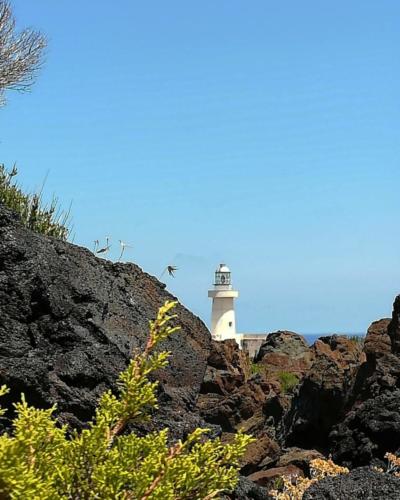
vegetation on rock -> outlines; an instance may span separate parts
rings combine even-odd
[[[14,179],[18,173],[15,165],[9,172],[2,163],[0,165],[0,202],[18,214],[24,226],[36,232],[63,240],[67,240],[70,233],[69,221],[70,217],[69,211],[65,212],[59,209],[57,199],[53,197],[51,203],[47,206],[43,205],[41,193],[27,194],[23,192]]]
[[[119,391],[118,396],[107,390],[101,397],[94,420],[80,433],[76,431],[68,436],[66,427],[59,427],[52,415],[55,408],[44,410],[28,406],[23,395],[21,402],[15,405],[17,414],[13,423],[13,433],[0,435],[0,498],[27,498],[40,500],[75,499],[139,499],[144,500],[207,499],[216,498],[222,490],[232,490],[237,482],[239,460],[252,438],[240,432],[231,444],[223,445],[219,439],[209,440],[205,439],[206,429],[195,429],[184,442],[180,441],[169,446],[167,429],[141,437],[134,433],[124,433],[128,423],[150,420],[149,410],[157,406],[156,390],[159,382],[148,379],[151,373],[166,366],[169,353],[164,351],[159,352],[155,349],[163,340],[180,328],[171,326],[171,321],[176,315],[170,314],[176,302],[167,302],[160,309],[156,319],[150,322],[150,333],[144,352],[135,354],[128,367],[119,376]],[[0,395],[4,395],[9,389],[2,385]]]
[[[334,477],[340,475],[349,473],[349,469],[336,464],[330,459],[322,459],[318,458],[310,461],[310,478],[294,476],[288,477],[281,477],[275,483],[275,489],[269,492],[275,500],[302,500],[305,491],[313,485],[327,477]],[[380,468],[374,468],[375,472],[391,474],[396,477],[400,477],[400,458],[391,453],[386,453],[384,457],[388,460],[387,471]]]
[[[298,377],[294,374],[290,372],[286,371],[280,371],[278,374],[278,378],[281,384],[281,386],[283,393],[285,393],[289,392],[295,387],[298,385],[299,381]]]

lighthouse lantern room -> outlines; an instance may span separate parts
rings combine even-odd
[[[236,328],[234,304],[234,299],[238,297],[240,292],[233,290],[231,282],[231,273],[229,268],[224,264],[220,264],[215,273],[214,289],[208,291],[208,295],[212,300],[212,308],[211,329],[212,339],[221,341],[228,339],[235,339],[241,348],[241,335],[236,333]]]

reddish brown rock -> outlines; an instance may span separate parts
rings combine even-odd
[[[294,465],[302,470],[304,474],[308,475],[310,473],[310,469],[309,465],[312,460],[319,458],[325,458],[322,454],[316,450],[312,449],[311,450],[294,447],[286,450],[282,453],[275,465],[277,467],[284,467],[290,465]]]
[[[207,422],[214,424],[220,425],[225,432],[233,432],[246,421],[251,418],[262,409],[265,402],[272,390],[270,385],[265,381],[260,379],[256,380],[250,379],[247,383],[237,388],[230,394],[223,396],[215,394],[201,394],[198,400],[197,405],[200,413]]]
[[[215,393],[218,394],[228,394],[241,385],[247,380],[250,372],[250,362],[248,356],[244,351],[240,350],[236,342],[232,339],[221,342],[212,341],[210,352],[207,362],[207,368],[200,391],[203,394]]]
[[[364,351],[367,357],[372,358],[377,358],[385,355],[391,352],[391,339],[388,333],[388,327],[391,320],[387,318],[373,322],[368,329],[367,334],[364,343]]]
[[[267,378],[273,378],[279,372],[283,371],[293,373],[301,379],[307,373],[311,366],[314,358],[314,355],[303,336],[287,331],[280,331],[272,333],[267,336],[266,340],[262,345],[256,358],[256,362],[265,366],[265,371]]]
[[[267,487],[271,487],[276,479],[284,476],[287,477],[303,477],[304,475],[301,469],[293,465],[290,465],[282,467],[278,467],[266,470],[256,472],[247,477],[247,478],[261,486]]]
[[[257,437],[255,441],[248,446],[245,454],[240,461],[241,469],[241,474],[246,476],[260,469],[259,464],[266,460],[278,460],[280,449],[279,445],[264,432],[261,432]],[[222,442],[229,443],[232,441],[235,434],[231,433],[223,433],[222,438]]]

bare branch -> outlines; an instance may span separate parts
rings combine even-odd
[[[40,32],[30,29],[26,29],[18,34],[15,29],[15,22],[9,1],[4,0],[0,0],[0,104],[4,102],[4,92],[7,90],[28,91],[34,82],[36,75],[42,64],[43,50],[46,46],[46,39]]]

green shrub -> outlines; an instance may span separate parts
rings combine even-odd
[[[256,374],[260,374],[264,373],[266,368],[265,365],[252,362],[251,365],[251,375]]]
[[[25,194],[14,180],[18,172],[15,166],[8,172],[3,164],[0,164],[0,202],[19,215],[24,226],[36,232],[55,237],[59,239],[67,240],[70,233],[70,228],[68,227],[70,216],[69,212],[61,211],[58,207],[58,200],[54,197],[48,206],[43,205],[41,194]]]
[[[349,335],[348,338],[351,341],[355,343],[360,343],[360,344],[364,343],[364,336],[362,335]]]
[[[197,429],[184,441],[168,446],[168,429],[141,437],[134,433],[124,434],[128,422],[142,422],[150,418],[148,410],[157,405],[156,393],[157,383],[149,380],[148,375],[154,371],[166,366],[169,353],[154,350],[160,342],[179,328],[170,326],[170,320],[176,316],[169,313],[176,303],[167,301],[160,309],[157,317],[150,325],[150,334],[144,352],[133,357],[127,369],[120,374],[118,382],[118,396],[107,390],[101,398],[94,419],[84,431],[72,433],[68,438],[66,426],[60,428],[52,416],[54,409],[42,410],[29,407],[24,398],[16,406],[17,415],[13,423],[13,435],[0,435],[0,499],[58,500],[63,499],[76,500],[95,499],[188,500],[216,498],[221,490],[231,490],[236,486],[239,460],[252,438],[239,432],[232,444],[222,445],[220,440],[207,440],[204,435],[207,430]],[[8,391],[3,385],[0,394],[4,394]]]
[[[281,386],[283,393],[286,393],[292,390],[299,382],[299,381],[298,377],[294,374],[290,372],[285,371],[282,371],[278,372],[278,378],[281,384]]]

